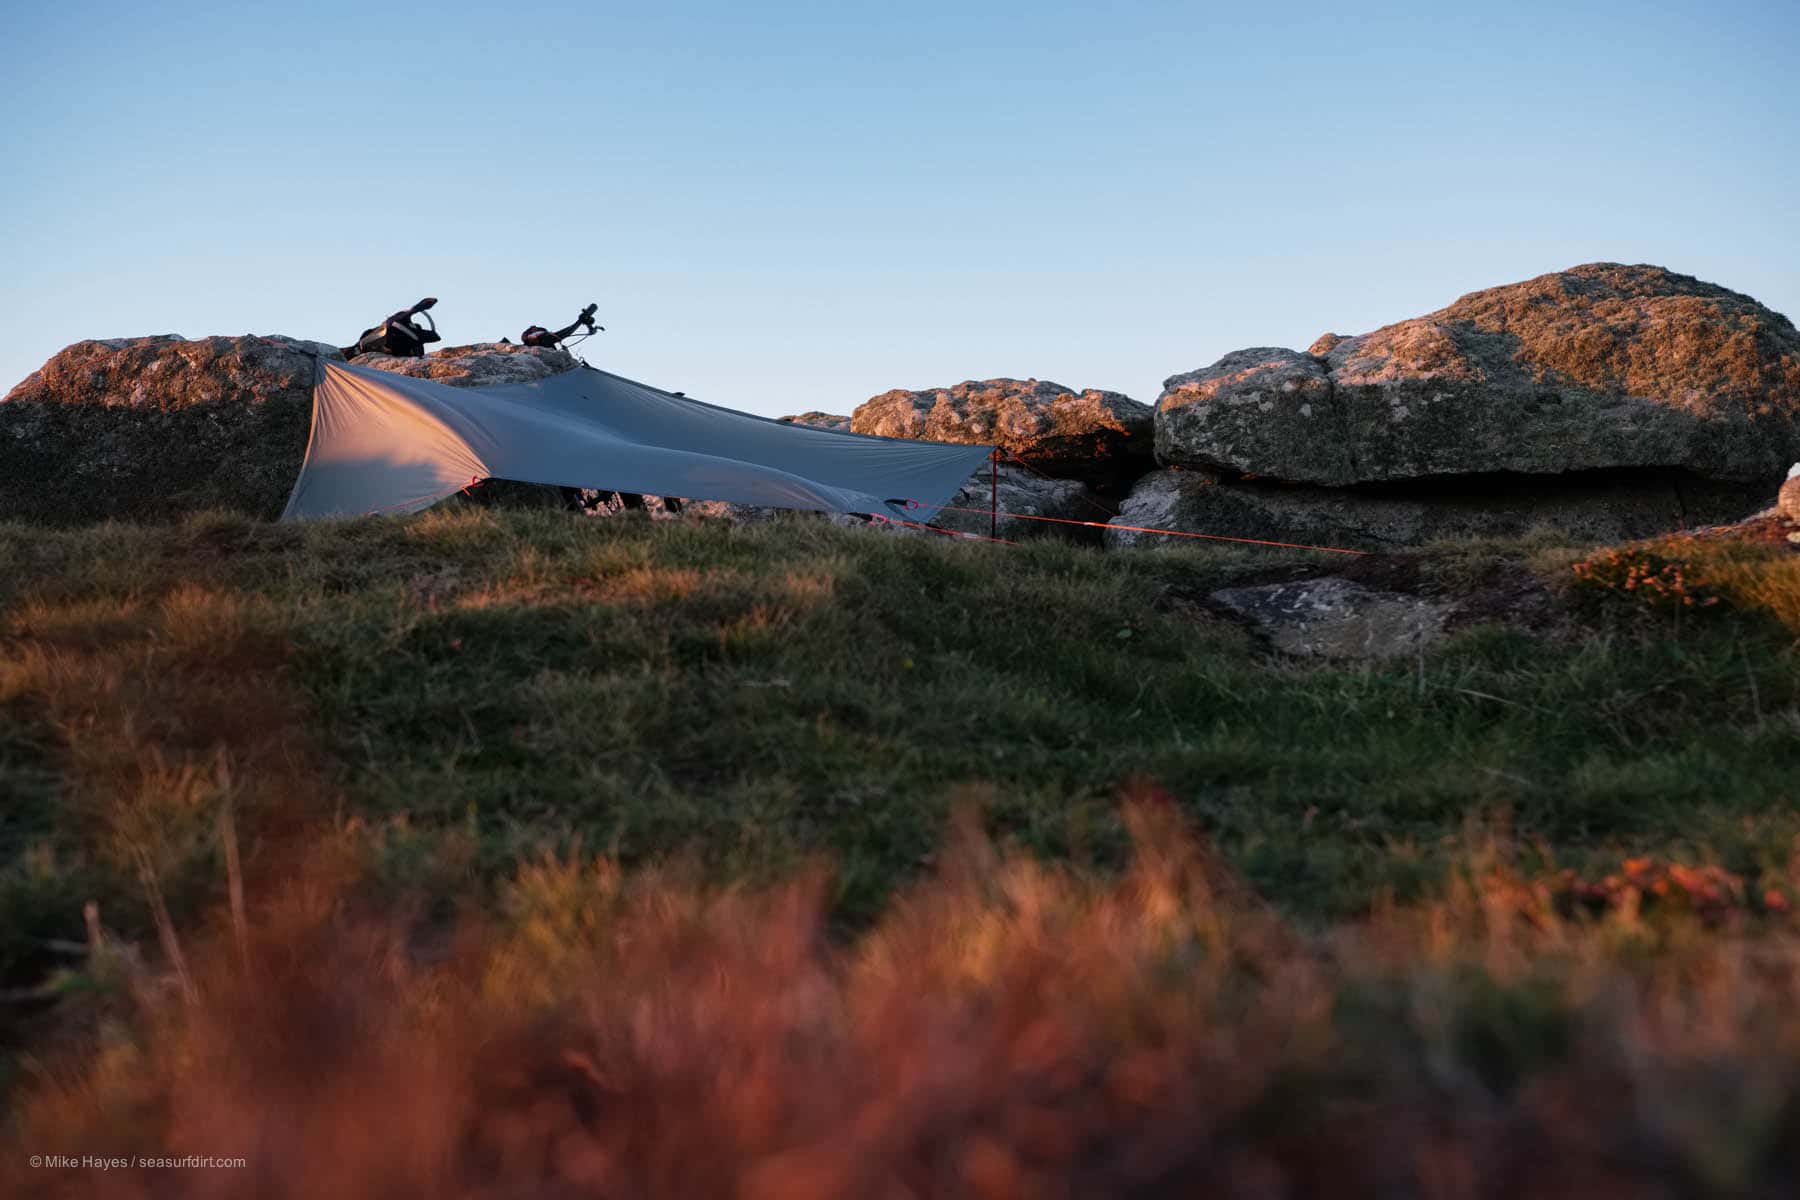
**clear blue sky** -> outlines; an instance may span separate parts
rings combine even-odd
[[[492,340],[598,300],[608,332],[588,345],[590,362],[696,396],[769,414],[852,407],[878,391],[1005,375],[1108,388],[1153,401],[1162,379],[1245,345],[1306,345],[1321,331],[1358,332],[1443,305],[1464,292],[1596,259],[1657,263],[1738,289],[1800,319],[1800,2],[1609,3],[1377,4],[734,3],[293,5],[57,2],[10,5],[0,39],[0,392],[68,342],[91,336],[281,332],[341,343],[387,312],[433,293],[448,341]]]

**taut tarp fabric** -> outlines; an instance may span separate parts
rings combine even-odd
[[[348,364],[324,362],[315,387],[312,433],[304,463],[283,519],[417,511],[484,478],[827,511],[893,514],[896,501],[916,501],[927,513],[944,503],[985,461],[990,448],[871,437],[793,425],[700,403],[585,366],[538,382],[465,389]]]

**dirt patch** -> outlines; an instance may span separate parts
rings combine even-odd
[[[1505,624],[1537,633],[1552,633],[1568,622],[1551,589],[1520,562],[1495,559],[1481,569],[1481,574],[1466,587],[1454,589],[1451,609],[1444,622],[1445,634],[1480,624]]]
[[[1340,565],[1336,564],[1330,574],[1368,588],[1417,595],[1428,594],[1422,556],[1415,554],[1369,554],[1347,559]]]
[[[168,543],[163,550],[164,561],[171,567],[210,568],[221,562],[254,553],[277,554],[295,551],[303,540],[299,528],[290,524],[274,524],[228,518],[215,524],[205,524]],[[175,577],[191,577],[191,572],[177,571]]]

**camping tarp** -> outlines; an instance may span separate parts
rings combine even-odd
[[[312,427],[307,454],[282,519],[416,511],[485,478],[803,509],[919,517],[908,501],[930,514],[985,462],[990,448],[873,437],[788,424],[695,401],[589,367],[522,384],[466,388],[335,362],[323,362],[315,384]]]

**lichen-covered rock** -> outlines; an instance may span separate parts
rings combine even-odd
[[[1278,650],[1300,657],[1335,659],[1381,659],[1415,654],[1442,636],[1449,607],[1415,595],[1372,588],[1342,578],[1325,577],[1280,584],[1222,589],[1211,593],[1212,601],[1246,620]]]
[[[361,355],[354,360],[356,365],[431,380],[453,386],[476,387],[530,382],[566,372],[579,366],[574,357],[562,350],[502,343],[478,343],[441,348],[422,357],[400,357],[385,355]]]
[[[1139,479],[1121,503],[1102,540],[1110,548],[1158,547],[1174,543],[1180,539],[1164,536],[1162,532],[1213,532],[1208,523],[1211,517],[1210,491],[1221,483],[1217,474],[1201,470],[1170,468],[1150,472]]]
[[[848,433],[852,431],[852,418],[846,415],[828,413],[817,411],[812,411],[801,414],[778,418],[781,422]]]
[[[1262,377],[1217,383],[1202,397],[1178,375],[1158,402],[1158,454],[1168,464],[1229,468],[1263,476],[1336,485],[1499,472],[1546,474],[1609,468],[1681,468],[1712,479],[1771,484],[1800,453],[1800,334],[1789,320],[1743,295],[1653,266],[1590,265],[1468,295],[1443,310],[1352,338],[1322,337],[1311,349],[1323,359],[1328,386],[1321,401],[1306,401],[1342,441],[1342,453],[1321,455],[1295,410],[1269,410],[1285,430],[1256,430],[1235,401],[1246,391],[1266,391]]]
[[[783,512],[794,511],[765,506],[742,504],[728,501],[682,499],[680,514],[667,514],[684,518],[699,518],[746,523],[757,523],[778,519]],[[590,510],[590,516],[619,516],[619,509],[610,505]],[[658,501],[658,509],[664,512],[658,498],[646,497],[646,506],[653,498]],[[650,516],[654,517],[658,514],[653,511]]]
[[[1210,367],[1166,379],[1156,410],[1155,433],[1157,455],[1161,460],[1263,474],[1270,463],[1281,463],[1283,478],[1337,480],[1347,476],[1352,468],[1340,416],[1332,400],[1332,384],[1322,359],[1282,348],[1256,348],[1230,353]]]
[[[894,390],[874,397],[857,408],[850,421],[854,433],[932,441],[998,445],[1047,475],[1106,485],[1148,469],[1153,447],[1152,408],[1121,394],[1090,389],[1080,392],[1048,381],[995,379],[921,391]]]
[[[1800,463],[1795,463],[1790,468],[1786,478],[1778,492],[1776,504],[1777,512],[1787,520],[1800,525]]]
[[[1153,472],[1138,481],[1105,534],[1106,545],[1119,548],[1155,546],[1186,540],[1126,528],[1134,527],[1362,550],[1398,549],[1445,539],[1519,535],[1536,528],[1554,529],[1578,540],[1599,543],[1646,537],[1700,525],[1738,520],[1758,507],[1759,488],[1703,480],[1676,471],[1649,474],[1601,473],[1558,478],[1479,479],[1420,487],[1329,488],[1312,485],[1230,480],[1204,471],[1170,469]]]
[[[335,347],[278,336],[209,337],[191,340],[167,336],[82,341],[60,351],[0,401],[0,517],[57,523],[116,518],[169,519],[212,507],[273,518],[285,503],[303,458],[310,425],[312,389],[317,360],[342,357]]]
[[[1100,531],[1081,526],[1057,524],[1057,520],[1105,522],[1109,515],[1085,484],[1076,480],[1050,479],[1011,464],[1001,464],[992,481],[986,470],[976,473],[929,522],[936,526],[987,537],[992,529],[997,537],[1012,540],[1034,537],[1057,537],[1079,541],[1099,541]],[[990,522],[990,506],[999,514]]]

